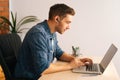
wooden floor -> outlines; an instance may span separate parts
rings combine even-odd
[[[2,69],[0,65],[0,80],[5,80],[4,74]]]

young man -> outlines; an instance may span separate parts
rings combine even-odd
[[[18,56],[18,61],[16,65],[15,72],[15,76],[18,77],[25,77],[30,78],[34,80],[36,80],[42,75],[55,72],[69,70],[86,64],[86,62],[92,64],[92,60],[88,58],[78,59],[72,56],[67,54],[66,52],[62,51],[58,44],[57,38],[56,36],[56,32],[63,34],[66,30],[70,28],[70,23],[72,22],[72,18],[75,14],[74,10],[68,6],[64,4],[56,4],[52,6],[51,7],[49,12],[49,16],[48,20],[46,20],[36,25],[28,31],[28,32],[25,37],[20,50],[20,54]],[[59,60],[66,61],[67,63],[59,65],[55,64],[57,63],[52,63],[55,57]]]

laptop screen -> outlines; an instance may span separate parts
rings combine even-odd
[[[116,45],[111,44],[110,48],[108,50],[100,63],[101,66],[105,69],[108,65],[117,51],[117,47],[114,46]]]

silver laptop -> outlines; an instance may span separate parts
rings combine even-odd
[[[82,66],[78,68],[73,69],[72,71],[75,72],[82,73],[91,74],[89,73],[94,74],[103,74],[103,73],[107,67],[110,62],[117,51],[117,47],[113,44],[111,44],[110,48],[108,50],[100,63],[93,63],[93,65],[91,66]]]

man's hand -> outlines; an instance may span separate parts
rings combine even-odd
[[[84,62],[83,62],[79,59],[78,58],[74,58],[70,63],[71,69],[79,67],[85,65]]]
[[[60,60],[69,62],[70,68],[71,69],[79,67],[85,65],[93,64],[93,61],[89,58],[82,58],[82,59],[74,57],[74,56],[69,55],[65,53],[60,57]]]
[[[88,58],[83,58],[79,60],[81,61],[86,65],[92,65],[93,63],[92,59]]]

